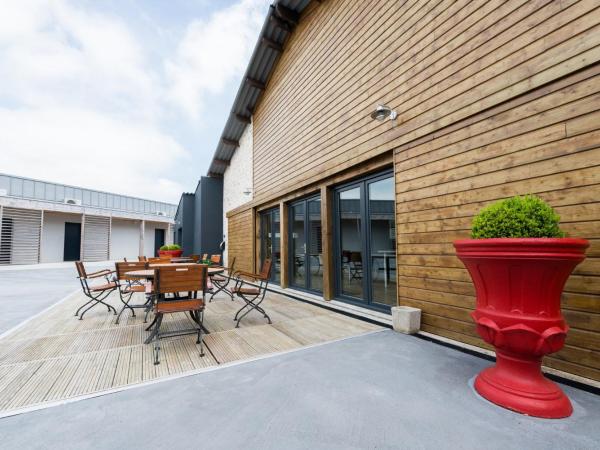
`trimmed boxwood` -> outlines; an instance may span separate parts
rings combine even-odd
[[[560,216],[545,202],[540,198],[534,195],[526,195],[524,196],[517,196],[494,203],[482,209],[474,218],[472,224],[471,237],[476,239],[497,238],[553,238],[564,237],[565,233],[559,228]]]
[[[180,250],[181,248],[180,246],[176,244],[171,244],[173,245],[164,245],[160,247],[161,252],[162,251],[175,250]]]

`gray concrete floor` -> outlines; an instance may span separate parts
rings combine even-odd
[[[384,331],[376,333],[213,371],[7,418],[0,419],[0,448],[11,449],[88,449],[156,448],[170,450],[184,448],[230,449],[384,449],[388,448],[465,449],[596,449],[600,440],[600,396],[564,386],[574,405],[574,416],[561,420],[544,420],[523,416],[492,405],[475,394],[470,383],[475,374],[490,363],[482,359],[413,337]]]
[[[25,266],[0,266],[0,306],[2,313],[0,317],[0,335],[59,301],[80,287],[74,263],[64,263],[48,264]],[[86,269],[90,272],[106,268],[114,268],[114,262],[100,262],[86,263]]]
[[[2,311],[0,318],[0,334],[5,332],[60,300],[79,287],[74,266],[72,268],[50,269],[36,269],[4,270],[0,271],[0,307]]]

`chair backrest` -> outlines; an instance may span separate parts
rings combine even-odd
[[[234,271],[236,259],[235,255],[231,260],[231,263],[229,265],[228,270],[229,268],[229,273],[233,273]]]
[[[87,274],[83,264],[81,261],[76,261],[75,263],[78,274],[79,277],[84,279],[87,278]]]
[[[171,258],[169,257],[149,257],[151,258],[147,258],[148,263],[153,264],[167,264],[171,263]]]
[[[211,263],[216,264],[218,264],[217,265],[221,263],[221,255],[215,254],[216,255],[211,255],[210,259]]]
[[[187,292],[193,292],[202,291],[203,295],[206,289],[207,273],[207,265],[203,264],[185,266],[177,265],[162,267],[155,271],[155,292],[159,294]]]
[[[146,256],[138,256],[138,261],[141,262],[147,262],[148,260]]]
[[[350,256],[350,262],[357,263],[362,263],[362,254],[359,252],[352,252]]]
[[[270,278],[272,266],[272,261],[269,257],[263,261],[261,268],[260,274],[258,274],[263,278],[267,280]]]
[[[204,261],[208,260],[208,254],[206,253],[202,255],[202,261]]]
[[[345,263],[350,262],[350,256],[352,256],[352,252],[348,250],[342,250],[342,262]]]
[[[194,254],[190,255],[189,257],[193,262],[198,263],[196,262],[200,261],[200,255]]]
[[[128,280],[137,279],[134,277],[130,277],[125,274],[128,272],[148,269],[147,268],[148,263],[144,262],[116,262],[115,264],[117,279],[120,280]]]

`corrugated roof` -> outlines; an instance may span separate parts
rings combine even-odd
[[[276,0],[270,7],[251,58],[239,88],[228,118],[218,143],[208,172],[208,176],[221,176],[227,168],[227,162],[231,160],[240,139],[245,129],[257,103],[276,65],[277,60],[283,49],[284,43],[293,30],[302,11],[307,7],[311,0]]]

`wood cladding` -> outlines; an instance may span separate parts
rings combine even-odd
[[[473,285],[464,267],[455,256],[451,241],[468,236],[472,215],[488,203],[517,194],[535,193],[550,203],[562,217],[562,228],[571,235],[591,240],[587,260],[579,266],[568,281],[563,298],[564,315],[571,327],[564,350],[544,360],[547,366],[600,381],[600,5],[595,0],[522,0],[500,1],[470,0],[434,0],[423,2],[372,0],[331,0],[307,11],[288,40],[253,116],[254,166],[254,199],[249,206],[259,209],[286,201],[311,189],[322,189],[323,194],[349,172],[358,176],[378,159],[393,152],[396,186],[397,274],[399,303],[422,308],[422,330],[483,347],[469,315],[475,304]],[[249,259],[255,249],[252,211],[247,205],[231,214],[229,223],[230,249]],[[398,120],[380,123],[369,118],[377,103],[387,104],[398,112]],[[324,266],[325,297],[333,296],[333,263]]]
[[[253,224],[254,220],[252,208],[239,211],[233,215],[228,215],[228,261],[231,262],[233,257],[236,257],[235,265],[235,269],[250,272],[254,272],[254,261],[253,257],[254,251],[254,228]]]
[[[254,116],[254,184],[256,201],[267,201],[283,192],[315,181],[442,128],[581,68],[600,57],[600,12],[595,1],[519,1],[503,2],[469,1],[391,2],[383,0],[360,1],[341,0],[325,3],[303,18],[287,44]],[[373,121],[369,115],[379,101],[397,109],[399,116],[396,124]]]
[[[480,346],[485,345],[475,332],[475,326],[469,314],[475,306],[474,289],[467,271],[455,256],[452,240],[468,237],[472,216],[483,206],[497,200],[519,194],[534,193],[546,200],[561,216],[561,226],[569,235],[589,239],[591,244],[586,261],[578,266],[567,282],[562,304],[565,317],[571,328],[563,351],[545,359],[544,365],[600,381],[600,64],[528,94],[528,98],[505,104],[445,131],[422,143],[403,146],[395,151],[397,234],[397,260],[399,303],[422,308],[423,330]]]

